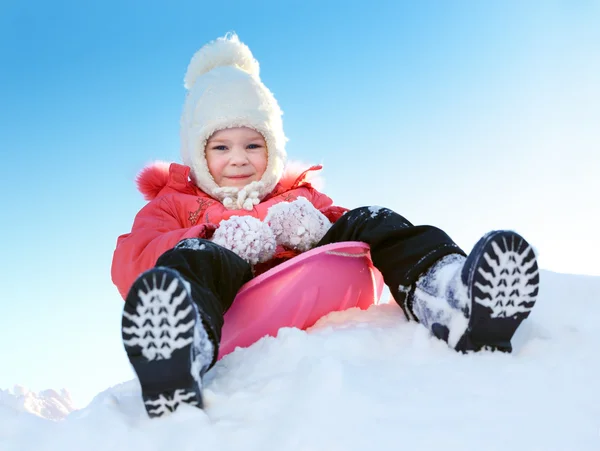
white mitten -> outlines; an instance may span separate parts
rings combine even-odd
[[[274,205],[270,208],[264,222],[269,224],[275,235],[277,244],[303,251],[309,250],[319,242],[331,226],[330,221],[304,197],[300,197],[291,203],[283,202]]]
[[[212,237],[211,241],[232,251],[248,262],[253,265],[257,263],[266,261],[273,257],[276,247],[276,241],[273,232],[267,225],[256,218],[251,216],[232,216],[231,218],[222,221]]]

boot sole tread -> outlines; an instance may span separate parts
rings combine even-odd
[[[194,377],[193,354],[198,345],[194,330],[199,319],[197,310],[186,288],[183,280],[175,271],[164,268],[155,268],[148,271],[138,278],[131,288],[127,297],[122,319],[122,335],[124,348],[142,386],[142,396],[146,410],[150,417],[158,417],[174,411],[183,403],[202,408],[203,402],[201,394],[200,377]]]

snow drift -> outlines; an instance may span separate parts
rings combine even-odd
[[[406,322],[396,304],[377,305],[366,311],[352,310],[327,316],[307,332],[283,328],[277,338],[266,337],[247,349],[238,349],[220,361],[205,378],[205,412],[186,406],[173,415],[157,420],[149,420],[140,399],[138,382],[130,381],[102,392],[84,409],[70,412],[68,393],[45,392],[38,396],[44,403],[26,402],[27,392],[0,392],[0,450],[179,450],[378,450],[417,449],[470,450],[600,450],[600,340],[597,335],[600,318],[600,278],[557,274],[542,270],[540,298],[529,319],[516,332],[513,355],[487,352],[467,355],[457,354],[418,325]]]

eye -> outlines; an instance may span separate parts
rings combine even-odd
[[[227,150],[227,147],[224,145],[218,145],[211,148],[214,150],[218,150],[222,151]]]
[[[257,149],[262,148],[262,145],[258,144],[251,144],[246,147],[249,149]]]

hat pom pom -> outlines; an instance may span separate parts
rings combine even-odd
[[[248,46],[241,42],[236,34],[232,33],[228,34],[205,45],[193,55],[184,78],[184,85],[186,89],[190,90],[198,78],[202,75],[218,67],[227,66],[234,66],[256,77],[259,77],[259,63],[254,58]]]

